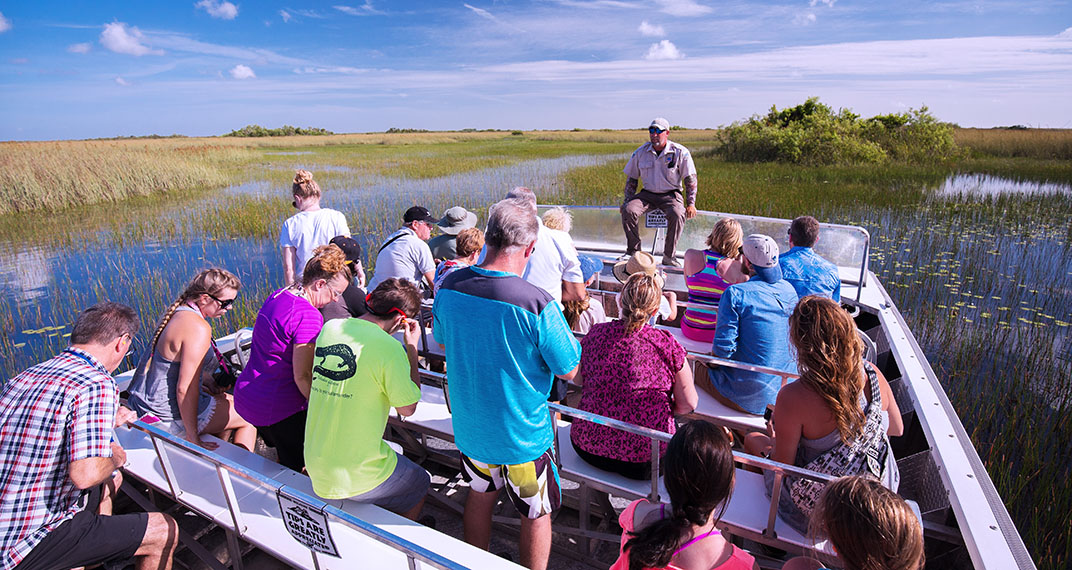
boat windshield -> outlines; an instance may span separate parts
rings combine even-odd
[[[869,233],[861,227],[824,223],[820,223],[821,231],[814,250],[823,257],[839,266],[843,282],[859,284],[866,278],[869,247]],[[615,207],[563,206],[573,215],[572,239],[579,250],[619,253],[624,252],[625,242],[619,209]],[[774,237],[783,252],[789,249],[787,232],[792,220],[715,212],[699,211],[694,219],[687,222],[678,244],[679,255],[689,248],[703,249],[708,235],[718,220],[724,217],[734,218],[741,224],[744,235],[759,233]],[[648,226],[655,221],[649,218],[640,228],[640,234],[645,250],[662,251],[665,232]],[[540,214],[553,206],[540,206]]]

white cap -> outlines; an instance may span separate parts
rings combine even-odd
[[[742,248],[745,256],[754,267],[771,268],[778,265],[779,248],[774,239],[766,235],[760,234],[751,234],[743,240]]]
[[[670,125],[666,119],[661,117],[653,119],[649,127],[656,127],[661,130],[666,131],[670,130]]]

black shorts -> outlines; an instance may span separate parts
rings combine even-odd
[[[304,451],[305,429],[307,410],[302,410],[274,424],[257,427],[258,432],[267,445],[276,449],[278,457],[278,463],[300,473],[305,466]]]
[[[97,514],[101,498],[101,486],[96,486],[84,498],[87,507],[72,518],[62,523],[45,537],[24,559],[18,566],[18,570],[68,569],[101,563],[105,569],[122,568],[128,565],[143,541],[148,523],[148,514],[144,512],[110,516],[102,516]]]

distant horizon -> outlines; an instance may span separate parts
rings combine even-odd
[[[817,96],[832,108],[848,108],[865,117],[927,106],[935,117],[968,129],[1022,125],[1034,128],[1071,128],[1072,120],[1072,3],[1060,1],[910,0],[894,5],[877,0],[788,0],[775,4],[746,0],[466,0],[451,2],[367,0],[302,3],[302,9],[277,0],[253,3],[212,0],[161,3],[105,2],[73,5],[55,0],[0,5],[0,140],[65,140],[179,134],[191,137],[217,136],[249,124],[315,126],[342,133],[382,132],[392,127],[433,131],[486,130],[642,129],[655,115],[692,128],[716,128]]]

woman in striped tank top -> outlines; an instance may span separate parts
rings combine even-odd
[[[689,303],[681,322],[682,333],[689,339],[709,343],[713,342],[717,320],[718,305],[723,293],[731,285],[749,280],[740,261],[743,232],[740,223],[731,218],[723,218],[717,222],[706,240],[707,250],[688,249],[684,257],[684,271]]]

